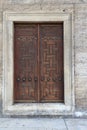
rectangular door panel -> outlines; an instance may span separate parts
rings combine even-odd
[[[40,42],[39,40],[40,46],[40,102],[63,102],[64,100],[64,85],[63,78],[64,80],[63,63],[63,23],[59,23],[57,24],[40,24],[39,31],[40,29]]]
[[[63,23],[51,24],[52,23],[48,24],[37,24],[19,23],[15,23],[14,26],[14,102],[64,102],[64,83],[63,56]]]
[[[37,56],[38,50],[37,51],[38,45],[37,46],[38,40],[38,29],[37,24],[29,24],[25,23],[25,24],[20,23],[22,24],[15,23],[14,26],[14,98],[15,102],[36,102],[37,100],[37,92],[38,84],[37,80],[38,70]]]

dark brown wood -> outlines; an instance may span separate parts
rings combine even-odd
[[[37,25],[33,24],[14,24],[14,56],[14,99],[15,101],[26,100],[26,101],[29,100],[29,102],[36,102],[37,100],[38,80],[37,82],[38,69],[37,58],[38,49],[37,51],[38,35],[38,29]]]
[[[60,24],[41,24],[40,27],[40,61],[40,77],[44,79],[42,80],[41,78],[40,82],[40,86],[41,90],[40,92],[41,96],[41,102],[62,102],[64,99],[64,92],[63,75],[63,27],[62,23],[58,23]]]
[[[40,74],[39,76],[40,70],[40,51],[39,53],[40,49],[40,39],[39,41],[40,38],[39,25],[38,23],[38,102],[40,102]]]
[[[47,24],[49,23],[41,24],[31,24],[25,23],[23,24],[18,23],[14,24],[14,102],[64,102],[64,84],[63,55],[63,23],[54,23]]]

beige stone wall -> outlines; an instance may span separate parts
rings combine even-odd
[[[83,108],[87,109],[87,5],[75,5],[75,86],[76,102],[76,106],[79,108]]]
[[[0,12],[0,114],[1,116],[2,108],[2,98],[1,93],[2,87],[2,83],[3,73],[2,75],[3,72],[2,61],[3,59],[2,54],[3,50],[2,52],[3,45],[2,40],[2,12]]]
[[[23,4],[21,3],[25,4],[23,3],[34,4],[45,4],[43,3],[48,4],[53,4],[62,3],[67,4],[72,3],[70,4],[74,3],[72,4],[76,3],[75,4],[83,3],[87,3],[87,0],[0,0],[5,2],[2,3],[8,2],[6,3],[12,3]]]
[[[3,68],[2,63],[3,59],[2,50],[3,45],[2,38],[2,24],[3,19],[2,17],[3,11],[7,10],[12,11],[22,11],[22,12],[26,10],[32,11],[33,10],[37,11],[40,10],[46,10],[55,11],[55,8],[60,8],[60,10],[65,10],[67,13],[67,10],[71,10],[73,8],[74,17],[73,21],[74,25],[74,36],[73,36],[75,47],[74,45],[74,50],[75,50],[73,54],[75,59],[75,61],[74,65],[75,69],[73,73],[74,77],[73,83],[75,92],[75,104],[76,110],[81,109],[84,111],[86,108],[87,110],[87,0],[0,0],[0,112],[1,110],[1,91],[3,86],[2,82],[3,76]],[[68,4],[68,9],[67,7]]]

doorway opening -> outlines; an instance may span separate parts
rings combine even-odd
[[[48,103],[55,102],[64,102],[64,65],[63,60],[64,62],[63,42],[63,21],[59,23],[14,23],[14,102],[21,102],[26,103],[24,102],[40,103],[45,102],[43,103],[50,102]]]

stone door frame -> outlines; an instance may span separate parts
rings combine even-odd
[[[37,13],[33,12],[32,13],[26,12],[27,13],[11,12],[7,12],[5,11],[3,15],[3,59],[4,57],[3,63],[3,67],[4,71],[3,76],[3,87],[2,91],[3,97],[2,95],[3,101],[3,110],[4,114],[9,115],[61,115],[72,114],[72,113],[74,109],[74,99],[73,101],[74,90],[71,79],[72,79],[72,75],[73,71],[72,66],[72,27],[72,15],[68,13],[49,13],[51,12],[45,13],[41,12]],[[14,40],[13,42],[14,36],[14,22],[58,22],[62,21],[63,22],[64,30],[64,98],[65,102],[63,103],[21,103],[14,104],[13,99],[13,85],[14,85],[13,81],[14,71],[13,53],[14,47],[13,49]]]

